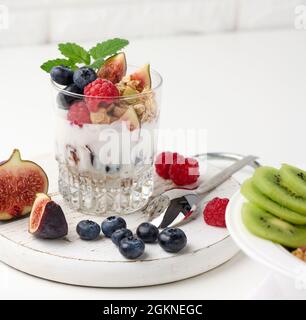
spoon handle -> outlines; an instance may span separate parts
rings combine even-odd
[[[205,183],[198,189],[194,192],[200,196],[212,190],[224,182],[228,179],[235,173],[247,165],[251,162],[258,158],[255,156],[249,155],[238,161],[234,163],[217,174]]]

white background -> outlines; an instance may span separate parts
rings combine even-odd
[[[6,5],[9,10],[9,28],[0,32],[0,46],[35,44],[64,41],[100,41],[105,38],[117,36],[132,38],[147,37],[163,37],[171,35],[196,35],[219,32],[232,32],[273,29],[278,28],[292,28],[295,14],[295,8],[299,5],[306,5],[306,0],[154,0],[22,0],[0,0],[0,5]]]

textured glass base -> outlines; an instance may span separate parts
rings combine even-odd
[[[127,214],[139,210],[145,205],[153,190],[153,171],[152,166],[146,166],[134,173],[133,176],[125,177],[118,175],[114,177],[110,176],[102,176],[98,178],[93,174],[81,174],[65,164],[59,162],[59,191],[71,207],[87,214],[100,215]]]

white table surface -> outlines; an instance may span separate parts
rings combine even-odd
[[[208,132],[208,147],[210,151],[228,151],[258,154],[264,163],[277,164],[284,162],[304,166],[306,152],[304,146],[306,107],[306,35],[305,31],[275,31],[267,32],[214,35],[202,37],[183,37],[133,41],[127,52],[130,61],[139,64],[150,61],[153,68],[158,69],[164,77],[163,104],[161,126],[165,128],[185,127],[190,128],[206,128]],[[19,147],[26,159],[39,154],[53,151],[53,114],[48,77],[39,68],[40,63],[47,59],[57,56],[56,46],[40,46],[34,47],[0,49],[0,98],[1,118],[0,135],[1,139],[0,158],[6,159],[14,147]],[[240,253],[231,261],[210,272],[194,278],[166,285],[145,288],[115,289],[82,288],[54,283],[26,275],[0,263],[0,299],[26,298],[73,299],[175,299],[225,299],[248,298],[257,285],[267,276],[269,270]]]

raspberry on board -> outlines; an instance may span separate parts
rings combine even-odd
[[[199,168],[199,164],[197,160],[190,158],[186,158],[184,162],[185,163],[175,163],[170,166],[169,172],[169,176],[172,181],[177,185],[184,186],[182,185],[187,185],[195,183],[198,179],[200,175]]]
[[[219,198],[217,197],[208,202],[203,212],[204,217],[204,221],[209,225],[219,227],[226,227],[225,218],[225,214],[229,199],[225,198]]]
[[[96,112],[99,110],[99,106],[102,104],[108,105],[113,102],[113,98],[118,96],[120,95],[118,90],[116,86],[110,81],[105,79],[98,78],[92,82],[87,85],[84,89],[84,93],[86,96],[86,103],[89,111],[92,112]]]

